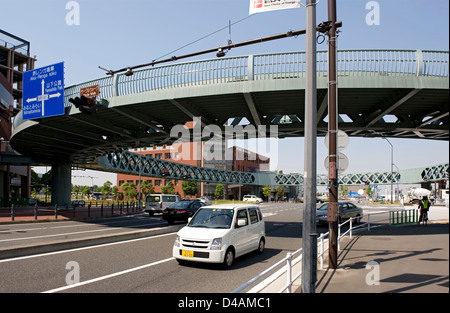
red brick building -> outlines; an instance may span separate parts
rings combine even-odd
[[[204,152],[205,148],[203,143],[201,144],[202,150],[196,142],[192,143],[184,143],[179,146],[168,146],[134,149],[133,152],[155,158],[188,165],[198,166],[225,170],[247,172],[257,172],[261,170],[268,170],[270,159],[255,153],[239,147],[233,147],[229,148],[227,156],[231,155],[233,159],[227,160],[225,150],[221,153],[223,157],[221,160],[210,160],[204,158]],[[225,189],[225,199],[238,199],[247,194],[255,194],[255,186],[237,185],[224,185]],[[161,187],[167,185],[171,180],[175,187],[175,192],[183,197],[182,184],[182,180],[173,180],[155,177],[148,177],[142,176],[140,181],[150,181],[154,187],[156,193],[161,193]],[[217,184],[211,183],[203,183],[198,183],[198,188],[199,192],[197,196],[206,196],[213,197]],[[133,175],[117,174],[117,186],[122,193],[121,185],[126,182],[131,182],[139,187],[139,176]],[[183,157],[179,157],[182,153]],[[256,189],[258,194],[260,192]]]

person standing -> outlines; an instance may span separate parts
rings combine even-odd
[[[422,221],[424,225],[428,220],[428,212],[431,205],[430,201],[429,201],[427,196],[423,196],[423,198],[419,203],[418,209],[420,209],[420,215],[418,223],[420,224],[421,220]]]

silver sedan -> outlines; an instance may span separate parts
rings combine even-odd
[[[350,202],[339,202],[339,217],[338,219],[339,223],[343,222],[351,217],[355,218],[354,222],[359,223],[363,216],[363,210],[359,207]],[[323,223],[327,223],[327,217],[328,203],[326,203],[317,209],[316,214],[316,223],[319,224]]]

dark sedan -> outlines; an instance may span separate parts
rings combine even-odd
[[[187,222],[188,218],[194,215],[195,212],[201,207],[207,205],[202,202],[198,201],[181,201],[171,204],[170,206],[163,210],[162,218],[172,225],[176,221],[183,221]]]
[[[363,210],[350,202],[339,202],[339,223],[343,222],[351,217],[355,218],[354,221],[359,224],[363,216]],[[328,203],[326,203],[317,209],[316,214],[316,223],[318,224],[323,223],[327,223],[327,217]]]

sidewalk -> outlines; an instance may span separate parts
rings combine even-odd
[[[57,218],[55,218],[55,210],[54,206],[44,207],[39,207],[35,218],[34,206],[19,206],[14,208],[14,221],[12,221],[12,212],[10,207],[0,207],[0,224],[5,223],[15,223],[39,221],[52,221],[59,220],[82,219],[95,218],[113,216],[118,216],[127,214],[140,212],[137,207],[127,205],[123,203],[119,204],[111,202],[111,204],[105,205],[103,207],[99,206],[93,206],[88,209],[88,206],[80,207],[66,207],[62,206],[57,208]]]
[[[341,241],[341,250],[338,257],[338,270],[322,270],[317,273],[318,279],[315,293],[398,293],[402,292],[419,293],[449,293],[449,236],[448,207],[445,215],[445,210],[430,215],[429,225],[387,226],[361,232],[352,238]],[[434,215],[435,219],[431,219]]]

